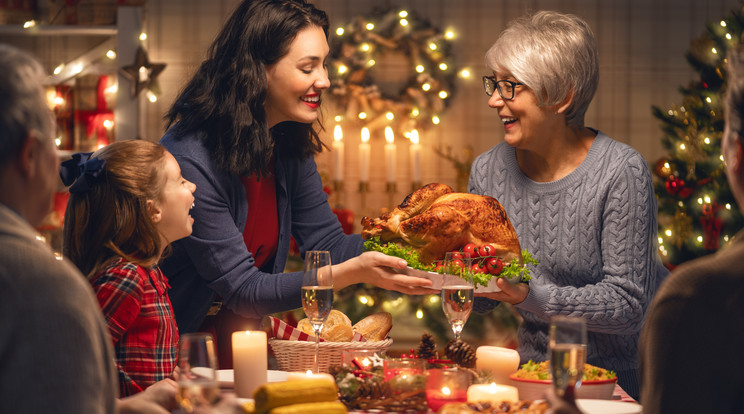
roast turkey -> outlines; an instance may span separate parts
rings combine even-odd
[[[490,244],[495,248],[494,255],[509,261],[513,258],[522,261],[520,245],[514,229],[502,205],[493,197],[464,193],[456,193],[446,184],[432,183],[418,189],[407,196],[401,204],[378,218],[362,217],[362,236],[365,240],[379,235],[381,242],[396,242],[411,246],[419,252],[421,262],[428,264],[442,259],[446,252],[460,249],[469,242],[477,245]]]

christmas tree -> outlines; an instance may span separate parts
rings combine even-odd
[[[712,253],[729,242],[732,236],[744,225],[744,221],[730,191],[721,154],[721,141],[724,127],[723,108],[723,96],[726,84],[725,58],[728,51],[741,43],[744,26],[744,5],[720,21],[709,23],[704,34],[693,42],[686,56],[689,63],[700,77],[686,87],[681,87],[682,103],[666,110],[657,107],[653,108],[654,116],[661,120],[664,134],[662,142],[669,155],[657,161],[654,167],[656,191],[659,202],[659,233],[660,251],[665,262],[671,267],[691,259]]]

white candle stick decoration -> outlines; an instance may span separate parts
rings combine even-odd
[[[369,142],[370,136],[369,130],[366,126],[361,129],[361,142],[359,146],[360,179],[361,182],[365,183],[369,181],[370,153],[370,146]]]
[[[389,126],[385,128],[385,135],[386,143],[384,148],[385,152],[386,165],[387,169],[387,183],[395,183],[395,176],[396,146],[394,140],[393,129]]]
[[[421,146],[419,142],[419,136],[418,131],[414,129],[410,134],[410,139],[411,143],[410,152],[412,175],[412,180],[414,183],[421,184],[421,167],[420,158]]]
[[[343,133],[340,125],[337,124],[334,128],[334,140],[332,144],[333,151],[334,155],[334,180],[338,182],[343,181],[344,171],[344,152]]]

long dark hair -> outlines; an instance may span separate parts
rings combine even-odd
[[[269,131],[264,105],[267,92],[266,67],[275,63],[288,53],[290,45],[300,31],[311,26],[321,27],[328,37],[328,19],[327,14],[302,0],[244,0],[234,12],[208,50],[208,56],[181,93],[165,117],[168,128],[174,126],[177,134],[199,133],[218,166],[231,173],[242,175],[268,173],[268,165],[275,151],[293,157],[305,158],[320,152],[324,146],[312,124],[285,122],[278,124]]]
[[[97,151],[92,156],[106,161],[105,172],[99,176],[88,191],[70,194],[65,217],[63,254],[71,260],[87,278],[91,278],[119,256],[148,268],[156,263],[163,249],[163,242],[147,208],[147,200],[160,200],[165,179],[162,173],[166,151],[162,146],[148,141],[134,140],[116,142]]]

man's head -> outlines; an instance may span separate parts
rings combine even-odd
[[[45,100],[42,83],[46,75],[37,60],[30,55],[12,46],[0,44],[0,125],[0,194],[0,201],[20,214],[34,226],[39,224],[52,208],[53,198],[57,185],[59,164],[53,139],[54,122]]]

